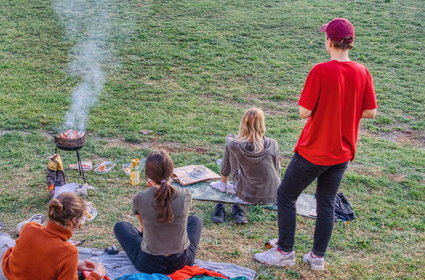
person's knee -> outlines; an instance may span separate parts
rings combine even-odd
[[[199,216],[195,215],[190,215],[188,219],[188,228],[194,229],[198,229],[201,230],[203,226],[203,222],[201,218]]]
[[[126,222],[121,221],[117,222],[114,226],[114,234],[117,235],[117,233],[121,232],[127,225],[128,223]]]
[[[286,204],[291,205],[296,203],[298,197],[294,196],[287,192],[285,186],[281,185],[278,189],[277,193],[277,197],[278,201],[284,204]]]
[[[188,223],[194,225],[198,226],[202,228],[203,224],[203,222],[201,218],[199,216],[195,215],[190,215],[188,219]]]
[[[335,212],[334,202],[332,203],[327,203],[325,204],[321,203],[317,203],[317,214],[320,215],[333,216]]]

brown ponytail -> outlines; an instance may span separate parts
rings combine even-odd
[[[159,149],[154,151],[149,154],[146,160],[145,167],[145,176],[156,183],[156,184],[160,185],[159,189],[155,192],[155,208],[157,212],[158,218],[161,221],[170,223],[174,221],[174,214],[171,207],[171,202],[174,197],[174,193],[175,191],[174,187],[169,184],[169,180],[172,174],[173,170],[173,164],[172,160],[167,152],[163,149]]]
[[[65,192],[61,194],[55,199],[53,199],[49,202],[48,209],[48,215],[49,219],[60,224],[64,226],[69,226],[70,224],[74,224],[74,226],[79,226],[72,221],[75,217],[79,222],[86,213],[86,205],[81,197],[73,193]]]

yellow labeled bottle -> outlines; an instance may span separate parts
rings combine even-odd
[[[137,158],[131,160],[131,165],[130,180],[130,184],[133,186],[135,186],[139,184],[140,182],[140,160]]]
[[[132,186],[135,186],[139,184],[140,182],[140,172],[138,171],[131,171],[130,176],[130,182]]]

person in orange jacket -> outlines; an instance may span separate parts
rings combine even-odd
[[[42,280],[78,280],[77,269],[81,271],[90,271],[90,275],[85,279],[92,280],[99,280],[106,276],[106,271],[103,265],[95,263],[89,260],[78,261],[78,251],[76,247],[67,241],[71,236],[73,232],[78,229],[84,224],[85,218],[88,215],[86,211],[86,205],[82,199],[77,194],[65,192],[49,202],[48,211],[49,223],[45,226],[33,221],[26,223],[22,228],[19,238],[15,242],[9,236],[4,234],[0,235],[0,257],[1,261],[0,280],[7,279],[12,280],[31,280],[35,279]]]

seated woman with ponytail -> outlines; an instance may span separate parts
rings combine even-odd
[[[0,256],[2,255],[2,269],[0,269],[0,279],[19,280],[78,280],[77,270],[91,271],[90,276],[85,279],[94,280],[99,280],[107,274],[102,264],[96,264],[88,260],[78,262],[78,251],[76,247],[67,241],[71,236],[73,232],[81,227],[84,223],[86,213],[86,206],[83,200],[77,194],[65,192],[59,195],[57,199],[52,199],[49,203],[48,215],[49,221],[46,227],[36,222],[28,222],[23,226],[18,239],[14,241],[4,234],[0,234]]]
[[[202,225],[201,219],[196,215],[189,216],[192,198],[187,190],[173,187],[169,182],[173,171],[173,163],[167,152],[161,149],[150,153],[146,159],[145,168],[145,173],[148,189],[137,193],[133,199],[133,211],[139,222],[139,229],[127,222],[117,222],[114,228],[116,237],[132,263],[139,271],[147,273],[155,273],[170,274],[186,265],[193,265],[194,260],[201,233]]]

